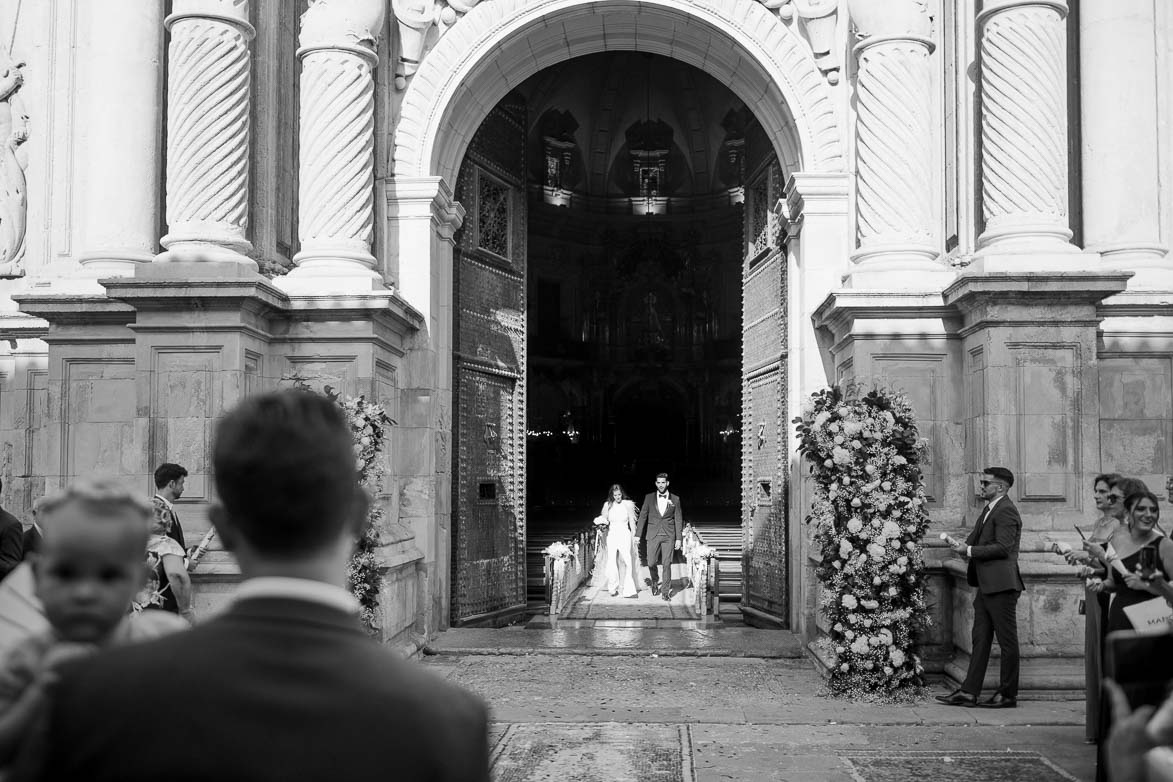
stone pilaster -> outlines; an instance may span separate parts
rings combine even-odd
[[[856,265],[851,278],[852,287],[887,287],[907,284],[931,285],[935,277],[920,272],[944,271],[940,263],[933,213],[933,126],[930,22],[924,7],[913,2],[885,3],[881,10],[873,0],[853,0],[850,6],[861,41],[854,48],[860,62],[856,78],[856,224],[859,248],[853,256]]]
[[[252,248],[246,237],[248,218],[251,54],[250,43],[255,34],[249,20],[249,0],[176,0],[166,23],[171,33],[168,74],[167,203],[168,234],[160,241],[166,249],[156,261],[207,261],[230,262],[257,268],[247,254]]]
[[[280,284],[287,290],[311,289],[370,290],[383,284],[371,248],[374,218],[374,94],[373,69],[377,61],[375,47],[384,22],[385,0],[318,0],[303,14],[298,54],[302,64],[300,101],[299,170],[299,234],[301,249],[293,259],[296,267]]]
[[[976,19],[980,33],[981,83],[981,189],[985,228],[977,242],[980,254],[1021,253],[1040,254],[1074,252],[1068,223],[1067,66],[1065,21],[1068,10],[1065,0],[990,0]]]
[[[160,148],[160,85],[162,73],[163,3],[141,3],[134,0],[92,0],[77,6],[79,29],[86,31],[79,41],[77,80],[75,90],[75,127],[78,134],[78,200],[85,205],[78,227],[77,258],[86,277],[106,277],[132,274],[136,265],[154,260],[158,241],[159,200],[157,187],[161,171]]]
[[[1080,64],[1083,201],[1082,221],[1085,247],[1100,253],[1107,267],[1138,272],[1129,282],[1129,288],[1160,287],[1167,290],[1173,285],[1173,264],[1167,256],[1168,248],[1161,240],[1161,210],[1158,130],[1156,24],[1154,0],[1083,0],[1080,9]]]

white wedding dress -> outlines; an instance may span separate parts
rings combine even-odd
[[[624,597],[632,597],[638,594],[637,578],[634,528],[636,521],[635,505],[631,500],[623,500],[618,503],[608,501],[603,507],[601,515],[608,521],[608,527],[605,559],[606,589],[612,593],[618,592]]]

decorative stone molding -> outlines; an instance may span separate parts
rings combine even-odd
[[[766,7],[777,12],[782,20],[790,21],[796,18],[800,21],[814,56],[815,63],[824,74],[830,84],[837,84],[840,77],[839,73],[841,66],[836,40],[839,0],[759,0]]]
[[[416,72],[428,46],[433,44],[465,14],[477,6],[482,0],[391,0],[400,38],[400,54],[395,69],[394,87],[399,90],[405,89],[409,78]],[[428,36],[434,28],[436,36]]]
[[[453,181],[465,148],[488,108],[530,75],[571,57],[617,49],[657,51],[703,69],[744,95],[776,94],[779,98],[759,101],[754,110],[768,132],[785,140],[784,157],[806,171],[839,171],[844,165],[838,110],[830,89],[801,36],[759,3],[733,4],[725,0],[659,0],[655,3],[632,0],[491,0],[466,17],[431,49],[407,88],[395,134],[393,169],[396,176],[441,176]],[[495,69],[478,71],[478,64],[491,57],[518,63],[504,77]],[[625,35],[607,34],[602,20],[623,16]],[[561,32],[564,24],[579,25],[581,34],[569,42]],[[475,96],[476,108],[464,103],[466,96]]]
[[[168,233],[160,242],[166,249],[156,261],[227,261],[257,268],[247,254],[252,248],[246,237],[248,217],[251,55],[250,43],[255,34],[249,20],[249,0],[174,0],[173,13],[164,21],[171,34],[168,75],[167,206]]]
[[[853,257],[856,263],[878,270],[897,271],[939,268],[932,207],[932,91],[930,22],[923,2],[909,1],[896,3],[873,0],[852,0],[849,7],[861,38],[854,50],[859,59],[856,89],[857,106],[856,137],[857,173],[856,213],[859,250]]]
[[[0,53],[0,278],[21,277],[24,273],[25,242],[27,225],[27,182],[25,173],[28,163],[27,155],[23,147],[29,136],[29,118],[25,112],[19,93],[24,81],[22,69],[25,63],[16,61],[8,54]]]
[[[297,55],[302,63],[300,94],[299,177],[299,236],[302,248],[293,259],[296,268],[280,282],[282,287],[297,287],[299,278],[312,277],[317,289],[327,277],[334,285],[370,287],[381,282],[371,250],[374,214],[374,95],[373,68],[377,61],[375,49],[384,21],[385,0],[316,0],[303,15]]]
[[[1067,209],[1068,190],[1067,125],[1066,2],[1062,0],[994,0],[976,17],[980,33],[981,81],[981,180],[985,229],[978,241],[978,251],[1072,251]]]

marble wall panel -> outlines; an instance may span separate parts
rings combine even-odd
[[[65,359],[62,382],[63,424],[62,476],[67,481],[82,475],[97,473],[130,478],[144,472],[142,445],[135,436],[136,400],[136,373],[133,359]]]
[[[946,462],[944,451],[948,412],[944,395],[947,385],[946,354],[894,355],[890,354],[873,356],[877,373],[895,390],[904,392],[912,403],[921,437],[929,442],[928,458],[922,467],[926,495],[931,503],[939,503],[944,496],[945,482],[944,466]]]
[[[1168,356],[1138,357],[1101,357],[1099,379],[1100,403],[1100,460],[1099,469],[1141,478],[1154,490],[1164,496],[1165,477],[1173,473],[1173,466],[1170,462],[1170,439],[1173,435],[1173,361]]]
[[[1013,459],[1010,463],[1018,476],[1017,495],[1021,502],[1048,502],[1072,504],[1076,497],[1076,482],[1080,468],[1080,438],[1079,419],[1081,403],[1080,375],[1082,371],[1079,345],[1058,343],[1044,344],[1019,343],[1008,345],[1015,367],[1016,401],[1008,413],[1017,412],[1016,448],[1009,448]]]
[[[186,348],[156,348],[152,355],[151,425],[150,429],[152,465],[170,461],[183,465],[188,472],[184,500],[204,500],[209,498],[210,471],[210,444],[214,423],[223,408],[220,371],[223,365],[220,346]]]

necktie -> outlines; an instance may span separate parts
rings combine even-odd
[[[976,542],[988,517],[991,510],[991,506],[987,504],[982,514],[974,527],[974,541]]]

